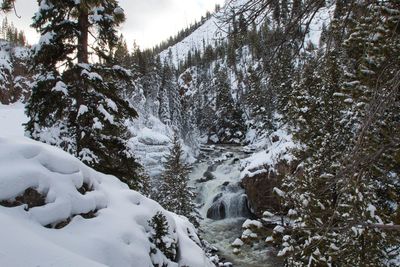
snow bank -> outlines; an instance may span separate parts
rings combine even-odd
[[[178,237],[178,256],[179,266],[201,267],[213,266],[198,245],[199,241],[194,228],[186,219],[166,211],[157,203],[129,189],[115,177],[96,172],[62,150],[24,138],[0,138],[0,228],[0,266],[75,266],[119,266],[153,266],[150,250],[151,246],[148,221],[160,210],[167,218],[170,232]],[[4,207],[16,201],[31,188],[45,198],[41,205],[30,203],[12,207]],[[158,251],[156,255],[171,266],[178,266],[168,260]]]
[[[24,113],[24,104],[18,102],[13,104],[8,105],[4,105],[0,103],[0,136],[8,136],[6,137],[17,136],[22,137],[24,134],[24,130],[23,123],[27,122],[28,119]]]
[[[288,134],[285,130],[279,130],[271,134],[268,148],[260,151],[241,161],[241,178],[248,177],[252,177],[255,175],[268,171],[268,168],[264,168],[267,166],[272,167],[276,165],[279,161],[284,160],[287,162],[291,162],[293,160],[293,156],[289,151],[296,147],[296,145],[292,139],[292,135]]]

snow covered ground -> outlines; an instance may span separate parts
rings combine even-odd
[[[16,103],[9,105],[4,105],[0,104],[0,136],[6,137],[19,136],[24,136],[24,128],[22,124],[26,122],[27,118],[24,112],[24,104],[20,103]]]
[[[274,168],[279,161],[283,160],[289,163],[293,160],[293,156],[291,152],[297,146],[293,140],[292,135],[287,133],[287,131],[283,129],[279,129],[271,134],[269,137],[265,137],[266,141],[266,148],[262,149],[258,148],[259,151],[253,154],[249,157],[241,161],[241,174],[240,176],[242,179],[247,176],[252,177],[255,175],[268,171],[267,166]]]
[[[23,124],[27,119],[24,113],[24,104],[18,103],[13,105],[0,105],[0,236],[0,266],[18,267],[35,266],[72,266],[76,267],[83,266],[152,266],[156,263],[168,262],[172,266],[213,266],[202,250],[195,228],[184,218],[166,211],[157,203],[129,189],[115,177],[96,172],[60,149],[36,142],[24,137]],[[149,240],[151,230],[148,221],[160,210],[167,218],[170,232],[178,244],[178,263],[170,262],[158,249],[155,254],[150,254],[153,245]],[[32,189],[40,194],[43,203],[32,204]],[[151,135],[145,132],[139,135],[142,139]],[[24,198],[24,194],[29,196]]]
[[[170,232],[178,244],[178,258],[179,266],[212,266],[200,247],[196,231],[186,218],[181,217],[164,210],[159,204],[129,189],[115,177],[99,173],[88,167],[75,158],[61,150],[23,137],[0,138],[0,236],[0,266],[119,266],[151,266],[155,263],[169,262],[173,266],[178,266],[178,263],[171,263],[159,250],[151,256],[150,251],[154,247],[149,240],[151,230],[148,221],[160,210],[167,218]],[[32,189],[38,192],[45,202],[38,201],[38,196],[32,200]],[[23,194],[31,196],[24,199]]]

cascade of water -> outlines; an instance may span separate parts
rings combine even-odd
[[[216,196],[214,198],[213,204],[208,208],[206,216],[209,218],[216,220],[220,219],[242,217],[246,217],[250,216],[250,214],[247,205],[247,197],[241,189],[239,192],[222,192]]]
[[[240,158],[244,156],[240,151],[234,152],[230,151],[226,152],[224,148],[217,148],[213,151],[208,150],[203,163],[198,165],[196,170],[191,175],[192,179],[199,192],[197,201],[204,207],[201,210],[202,216],[216,220],[228,218],[245,217],[249,217],[250,214],[247,203],[247,198],[243,188],[240,185]],[[229,150],[235,149],[228,146]]]
[[[227,261],[231,261],[235,267],[258,267],[279,266],[266,252],[265,248],[257,252],[253,247],[248,247],[244,246],[240,255],[233,255],[231,243],[242,234],[242,225],[245,219],[250,216],[250,212],[248,208],[247,199],[244,189],[240,185],[240,159],[246,156],[245,152],[241,152],[241,147],[227,146],[214,146],[203,149],[200,162],[196,163],[190,176],[193,187],[197,188],[197,202],[201,205],[200,212],[204,219],[200,225],[203,231],[203,238],[211,244],[219,249],[219,256],[223,258]]]

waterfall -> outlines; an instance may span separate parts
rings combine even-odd
[[[250,213],[248,209],[247,200],[247,196],[242,190],[238,190],[238,192],[222,192],[215,196],[212,205],[208,208],[206,216],[208,218],[216,220],[228,218],[245,217],[249,217]]]
[[[247,157],[242,147],[232,146],[210,146],[202,149],[202,152],[190,175],[191,185],[197,189],[197,196],[196,200],[200,207],[200,213],[204,219],[201,223],[201,227],[203,232],[203,238],[219,250],[218,255],[226,261],[232,262],[234,267],[263,267],[280,266],[280,264],[275,262],[267,253],[268,249],[262,244],[263,248],[260,253],[256,253],[253,247],[242,246],[240,256],[232,254],[232,242],[242,234],[242,225],[246,218],[250,218],[251,214],[248,207],[247,198],[244,190],[241,186],[240,171],[240,159]]]
[[[203,217],[217,220],[229,218],[249,217],[251,214],[248,208],[247,197],[243,189],[240,185],[240,159],[246,155],[238,151],[234,151],[235,147],[217,147],[212,150],[207,149],[203,156],[203,161],[191,175],[193,184],[198,190],[198,196],[197,200],[203,207],[201,210]]]

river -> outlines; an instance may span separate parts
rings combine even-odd
[[[251,247],[245,244],[241,249],[240,254],[236,255],[233,253],[232,242],[242,234],[242,225],[245,220],[251,216],[247,206],[246,196],[244,190],[240,185],[240,160],[249,155],[244,152],[243,147],[237,146],[217,145],[219,146],[207,146],[203,147],[198,161],[194,166],[190,178],[191,186],[195,187],[197,192],[197,202],[201,205],[200,212],[204,219],[201,223],[202,237],[213,246],[219,250],[218,254],[220,258],[224,258],[226,262],[231,262],[234,267],[259,267],[280,266],[279,262],[272,256],[272,249],[267,247],[263,242],[256,244]]]

